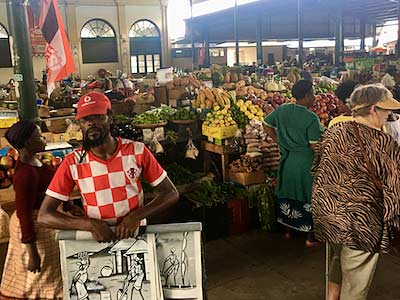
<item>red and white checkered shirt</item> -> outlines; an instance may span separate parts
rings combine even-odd
[[[81,192],[84,209],[87,216],[91,218],[104,220],[111,225],[116,225],[130,212],[138,207],[143,205],[143,195],[142,186],[140,180],[141,175],[153,186],[157,186],[167,177],[166,173],[146,146],[142,143],[124,139],[118,138],[118,147],[112,158],[105,161],[97,157],[90,151],[84,156],[83,162],[79,163],[83,150],[79,149],[67,155],[59,167],[46,192],[47,195],[63,201],[68,201],[70,195],[75,185],[77,185]]]

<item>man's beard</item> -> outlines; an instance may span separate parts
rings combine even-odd
[[[89,149],[101,146],[105,143],[107,138],[110,131],[110,129],[109,128],[105,130],[104,130],[101,128],[96,127],[100,132],[99,136],[95,139],[90,139],[88,136],[90,129],[87,131],[84,137],[83,142],[83,146],[85,149]]]

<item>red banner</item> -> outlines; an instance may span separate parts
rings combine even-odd
[[[28,11],[28,15],[29,29],[32,48],[32,55],[37,56],[44,56],[46,52],[46,43],[42,35],[42,34],[39,21],[40,19],[40,14],[35,11],[31,6],[28,6],[27,11]]]

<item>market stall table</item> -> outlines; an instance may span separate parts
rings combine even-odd
[[[205,172],[208,172],[211,160],[210,153],[213,153],[221,155],[222,173],[223,181],[225,182],[229,181],[229,156],[236,153],[235,152],[230,146],[222,146],[216,145],[205,141],[204,140],[202,144],[202,148],[204,151],[204,168]]]

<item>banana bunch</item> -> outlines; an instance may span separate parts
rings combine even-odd
[[[199,89],[197,99],[193,101],[192,105],[196,108],[206,109],[210,109],[216,106],[225,107],[230,107],[231,103],[231,95],[227,92],[222,89],[218,88],[213,88],[203,87]]]

